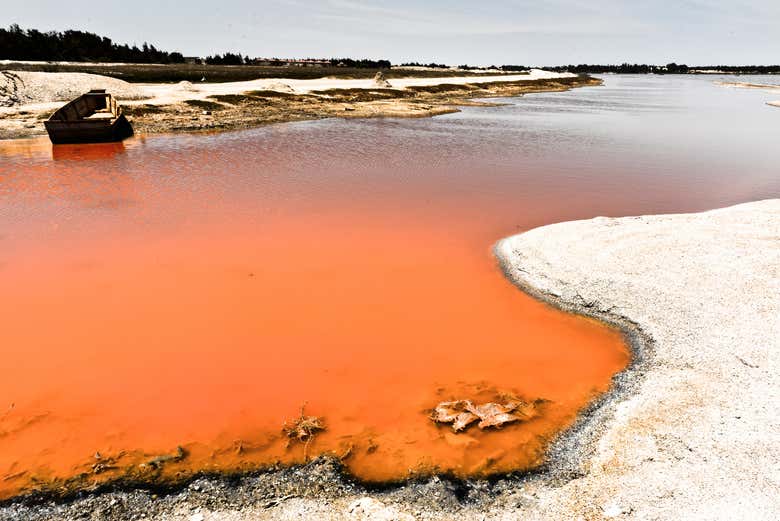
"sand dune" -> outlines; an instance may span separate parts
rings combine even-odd
[[[8,107],[20,110],[27,106],[31,106],[53,104],[58,105],[64,101],[68,101],[92,89],[106,89],[121,100],[139,100],[148,97],[138,86],[118,79],[100,75],[81,73],[61,73],[10,71],[0,71],[0,107]]]

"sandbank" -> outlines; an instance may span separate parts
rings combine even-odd
[[[524,74],[505,74],[485,76],[409,77],[391,79],[389,86],[367,79],[322,78],[310,79],[270,78],[226,83],[130,83],[97,74],[0,71],[0,139],[11,139],[45,134],[43,121],[65,101],[91,89],[100,88],[115,94],[139,134],[243,129],[271,123],[339,117],[352,118],[379,117],[428,117],[457,111],[457,106],[474,104],[473,98],[515,96],[530,92],[565,90],[575,87],[600,84],[600,80],[571,74],[532,70]]]

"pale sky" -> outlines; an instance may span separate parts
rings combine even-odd
[[[386,58],[396,63],[404,61],[433,61],[456,65],[464,63],[482,65],[497,64],[552,65],[574,63],[666,63],[672,61],[690,64],[780,64],[780,0],[493,0],[485,1],[463,0],[395,1],[365,0],[121,0],[0,0],[0,26],[14,24],[46,30],[76,28],[108,36],[120,43],[152,43],[162,49],[200,56],[227,51],[266,57],[353,57]]]

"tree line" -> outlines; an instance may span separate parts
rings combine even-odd
[[[22,29],[18,24],[13,24],[7,29],[0,28],[0,59],[27,61],[51,61],[153,63],[182,63],[186,60],[180,52],[168,52],[159,50],[153,45],[145,43],[140,47],[114,43],[111,39],[87,32],[75,30],[41,32],[35,29]]]
[[[0,28],[0,59],[26,61],[120,62],[131,63],[184,63],[186,58],[179,52],[169,52],[160,50],[145,42],[140,46],[114,43],[110,38],[79,30],[54,31],[44,32],[34,29],[23,29],[16,23],[6,29]],[[685,64],[670,63],[665,65],[633,64],[624,63],[619,65],[577,64],[543,68],[550,71],[601,74],[605,73],[640,74],[683,74],[700,70],[713,70],[741,74],[780,74],[780,65],[753,65],[737,66],[715,65],[689,67]],[[293,60],[254,58],[237,53],[228,52],[223,54],[215,54],[195,61],[212,65],[277,65],[300,64],[373,69],[388,69],[393,65],[386,59],[377,60],[344,58]],[[490,66],[488,69],[501,70],[509,72],[527,70],[527,66],[515,65]],[[446,64],[409,62],[401,65],[448,69]],[[472,70],[477,68],[461,64],[460,70]]]
[[[228,52],[223,54],[217,54],[208,56],[201,61],[209,65],[254,65],[283,66],[291,64],[327,66],[357,68],[382,69],[389,69],[392,65],[389,60],[381,60],[338,58],[320,59],[310,58],[298,60],[289,60],[277,58],[253,58],[245,56],[240,53],[232,53]]]
[[[627,74],[686,74],[698,71],[722,71],[727,73],[744,74],[780,74],[780,65],[750,65],[738,66],[716,65],[705,65],[689,66],[685,64],[678,64],[673,62],[665,65],[635,64],[624,63],[619,65],[574,64],[554,67],[544,67],[542,69],[557,72],[566,72],[596,74],[610,73]]]
[[[134,63],[185,63],[185,57],[179,52],[170,52],[159,50],[153,45],[145,43],[140,47],[135,45],[117,44],[107,37],[84,31],[74,30],[42,32],[36,29],[23,29],[16,23],[5,29],[0,27],[0,59],[5,60],[34,61],[113,62]],[[258,58],[251,58],[238,53],[227,52],[223,54],[215,54],[202,59],[196,57],[195,62],[217,65],[250,65],[265,64],[269,60]],[[319,64],[357,68],[390,68],[392,64],[389,60],[379,60],[340,58],[331,58],[323,60],[310,60]],[[286,60],[273,59],[271,64],[282,65],[290,63]]]
[[[629,74],[649,74],[654,73],[658,74],[667,73],[677,74],[682,73],[688,73],[689,67],[684,64],[680,65],[673,63],[662,65],[636,64],[624,63],[617,65],[601,65],[587,64],[569,65],[553,67],[544,67],[544,70],[558,72],[591,73],[601,74],[606,73]]]

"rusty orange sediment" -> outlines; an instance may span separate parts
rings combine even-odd
[[[58,149],[53,158],[30,144],[0,156],[0,197],[3,202],[0,261],[2,374],[0,385],[0,499],[39,489],[82,488],[121,477],[150,481],[176,479],[197,472],[233,472],[301,462],[324,453],[340,457],[349,472],[367,481],[399,480],[418,474],[445,472],[464,477],[531,468],[541,463],[547,443],[574,420],[579,410],[610,387],[611,377],[627,365],[630,355],[620,332],[590,319],[563,313],[518,291],[500,274],[489,245],[515,225],[510,208],[479,208],[482,218],[459,214],[460,200],[428,198],[425,185],[409,192],[392,184],[379,191],[318,191],[284,165],[289,149],[266,150],[256,172],[273,171],[272,189],[255,177],[233,174],[235,150],[220,154],[191,147],[184,163],[174,152],[138,149],[137,141],[121,146]],[[542,398],[536,415],[495,429],[480,429],[475,423],[458,432],[429,418],[437,403],[459,400],[487,403],[509,395],[530,402]],[[282,429],[298,419],[303,414],[323,422],[307,436],[291,436]]]

